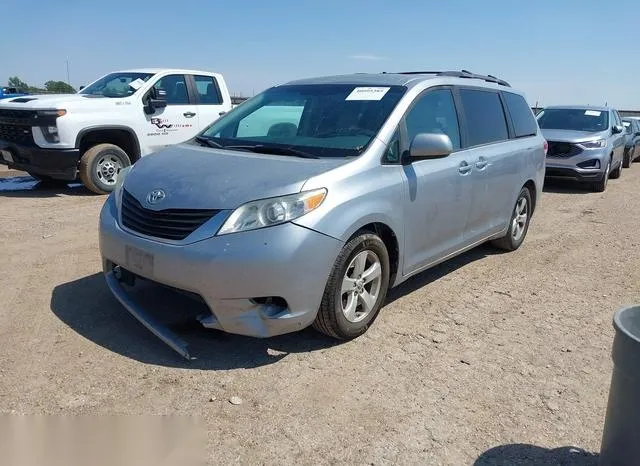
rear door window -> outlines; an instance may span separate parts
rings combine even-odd
[[[208,76],[195,75],[194,78],[196,88],[199,98],[199,103],[207,105],[218,105],[222,103],[222,99],[220,94],[219,87],[214,77]]]
[[[507,106],[513,125],[516,138],[531,136],[537,135],[537,124],[530,108],[523,96],[508,92],[503,92],[503,96]]]
[[[460,88],[460,96],[466,120],[467,145],[470,147],[503,141],[509,139],[505,115],[499,93],[495,91],[487,90],[472,89]]]

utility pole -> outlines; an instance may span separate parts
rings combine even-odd
[[[70,80],[69,65],[69,61],[67,58],[66,63],[67,80],[67,84],[71,85],[70,84]]]

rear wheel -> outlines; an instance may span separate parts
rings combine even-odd
[[[606,189],[608,182],[611,163],[610,159],[601,180],[593,184],[592,187],[595,192],[604,192]]]
[[[388,252],[383,242],[377,235],[363,232],[352,239],[345,245],[337,258],[328,280],[318,314],[313,324],[314,328],[325,334],[338,339],[352,339],[364,333],[376,318],[384,302],[389,284],[390,270]]]
[[[116,185],[118,176],[121,170],[131,164],[130,160],[126,153],[118,146],[111,144],[99,144],[92,147],[86,151],[80,160],[79,169],[79,176],[84,185],[90,190],[98,194],[106,194],[114,190]]]
[[[496,247],[508,251],[513,251],[519,248],[523,241],[528,231],[532,210],[532,206],[531,193],[527,187],[523,187],[518,196],[510,220],[509,229],[504,237],[495,240],[491,243]]]

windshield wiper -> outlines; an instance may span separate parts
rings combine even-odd
[[[287,147],[277,147],[258,144],[259,145],[238,145],[224,146],[228,149],[243,150],[259,153],[279,155],[289,155],[309,159],[317,159],[320,158],[310,153]]]
[[[201,136],[197,136],[196,135],[195,140],[199,142],[201,145],[206,146],[213,148],[218,148],[223,149],[226,147],[209,138]]]

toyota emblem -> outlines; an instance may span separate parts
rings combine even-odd
[[[157,189],[152,191],[147,195],[146,199],[149,204],[153,205],[158,203],[165,199],[166,195],[164,191],[160,189]]]

